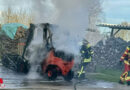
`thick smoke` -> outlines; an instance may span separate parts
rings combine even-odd
[[[91,36],[91,34],[87,34],[86,29],[89,28],[95,29],[96,28],[95,25],[98,19],[98,17],[101,11],[100,2],[100,0],[1,0],[5,9],[7,8],[11,8],[14,11],[19,11],[20,9],[27,10],[27,12],[29,12],[31,17],[35,17],[33,19],[33,23],[45,23],[47,22],[52,24],[51,27],[52,32],[53,34],[52,38],[54,47],[58,50],[62,50],[77,55],[79,54],[79,50],[80,46],[79,44],[85,37],[86,39],[86,34]],[[44,48],[44,44],[42,39],[41,41],[39,38],[39,36],[41,36],[40,38],[43,38],[42,35],[39,30],[35,30],[41,34],[34,38],[29,47],[31,54],[28,58],[29,58],[32,67],[31,69],[32,73],[34,70],[34,73],[28,74],[32,76],[28,76],[31,77],[34,75],[35,76],[37,76],[35,72],[37,69],[37,66],[34,64],[42,61],[45,55],[45,52],[43,52]],[[35,35],[37,34],[35,31]],[[34,78],[36,78],[37,77],[32,77]]]
[[[7,10],[9,8],[12,10],[10,11],[17,12],[18,12],[22,10],[25,11],[25,9],[28,13],[32,6],[32,0],[0,0],[0,10]]]
[[[54,35],[53,35],[55,39],[54,40],[55,44],[54,44],[57,48],[58,49],[63,49],[65,51],[70,52],[76,54],[80,53],[78,52],[80,47],[78,43],[82,41],[83,38],[86,38],[86,29],[88,28],[92,28],[94,29],[96,22],[98,18],[97,18],[100,12],[100,0],[66,0],[62,1],[60,0],[56,0],[54,3],[59,12],[59,15],[56,21],[55,20],[55,24],[59,26],[59,27],[54,30]]]
[[[85,36],[87,32],[86,31],[87,28],[96,28],[95,25],[98,19],[98,17],[101,11],[100,0],[12,0],[10,3],[10,0],[3,0],[5,6],[14,7],[14,10],[18,10],[18,8],[24,8],[22,9],[28,10],[32,13],[31,14],[34,18],[33,24],[34,23],[39,23],[48,22],[57,26],[57,28],[53,27],[52,26],[53,38],[53,42],[56,49],[61,50],[62,50],[76,54],[78,54],[79,48],[80,46],[77,44],[82,41],[83,38],[86,38],[86,36]],[[15,8],[16,6],[17,8]]]
[[[45,47],[46,42],[43,38],[43,29],[44,27],[40,24],[36,24],[35,26],[34,35],[32,40],[28,48],[27,49],[26,54],[27,52],[27,57],[25,54],[26,57],[29,61],[31,65],[31,68],[28,75],[28,78],[33,79],[39,78],[39,76],[37,72],[37,71],[39,68],[41,64],[41,63],[46,56],[47,52],[47,49]]]
[[[33,23],[44,23],[49,22],[50,23],[54,23],[56,19],[58,16],[58,8],[57,10],[55,6],[52,2],[52,0],[32,0],[33,4],[32,2],[32,9],[31,10],[34,17],[34,19]]]

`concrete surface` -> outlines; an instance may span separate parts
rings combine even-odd
[[[67,82],[62,79],[63,78],[58,78],[58,80],[54,81],[48,81],[42,77],[30,79],[35,74],[27,75],[21,75],[16,73],[1,66],[0,67],[0,78],[3,78],[5,87],[4,88],[0,88],[0,89],[9,90],[130,90],[130,87],[126,86],[128,85],[120,85],[117,83],[108,82],[102,81],[89,80],[85,80],[81,83],[78,83],[76,87],[75,89],[74,86],[74,85],[76,81],[77,80],[73,79],[72,82]]]

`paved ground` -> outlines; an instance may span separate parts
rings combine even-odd
[[[34,79],[34,74],[32,73],[29,75],[20,75],[15,73],[11,71],[6,69],[7,68],[0,67],[0,78],[3,78],[5,86],[5,88],[0,88],[0,89],[11,90],[11,89],[14,90],[130,90],[130,87],[129,87],[125,85],[120,85],[116,83],[107,82],[101,81],[90,80],[86,80],[81,83],[77,84],[76,88],[75,89],[74,85],[76,81],[76,80],[73,79],[72,82],[66,82],[60,78],[58,80],[54,81],[48,81],[41,77],[37,77],[37,79]]]

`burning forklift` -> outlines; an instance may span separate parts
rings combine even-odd
[[[52,40],[52,34],[50,28],[50,24],[48,23],[42,23],[44,24],[39,24],[40,27],[41,25],[43,32],[43,42],[45,45],[44,49],[47,51],[46,56],[39,64],[41,65],[41,71],[43,74],[47,74],[49,80],[54,80],[58,77],[56,76],[63,76],[66,81],[70,81],[73,77],[74,76],[74,72],[71,70],[74,64],[74,56],[72,54],[68,54],[67,52],[67,54],[63,51],[58,51],[53,47]],[[26,59],[25,56],[28,56],[28,48],[34,38],[33,39],[35,29],[37,26],[33,24],[30,24],[30,28],[28,30],[28,36],[26,41],[26,45],[24,46],[23,53],[20,57],[20,55],[15,55],[9,54],[3,55],[2,60],[3,66],[4,66],[17,72],[24,73],[28,73],[30,69],[30,64],[29,60]]]

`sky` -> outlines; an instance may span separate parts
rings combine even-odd
[[[105,18],[105,22],[107,23],[116,24],[120,24],[120,23],[125,21],[130,22],[130,0],[104,0],[104,2],[102,4],[103,10],[103,14]]]
[[[130,0],[101,0],[103,1],[101,5],[102,5],[103,13],[103,19],[105,23],[116,24],[120,24],[122,22],[127,21],[125,22],[130,22],[130,11],[129,13],[130,9]],[[2,8],[1,4],[3,4],[2,0],[0,0],[0,10]]]
[[[130,11],[129,13],[130,7],[130,0],[101,0],[103,1],[102,5],[103,13],[103,17],[106,23],[116,24],[120,24],[120,23],[125,21],[130,22]],[[0,8],[2,8],[1,4],[3,4],[2,0],[0,0]]]
[[[102,10],[103,14],[102,12],[103,20],[103,22],[101,23],[116,24],[121,24],[122,22],[126,22],[130,23],[130,0],[101,0],[103,1],[101,5],[102,5]],[[105,27],[101,27],[98,29],[102,32],[101,33],[107,34],[111,32],[109,31],[112,29]]]

